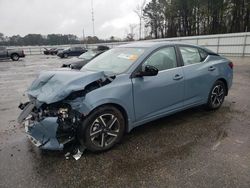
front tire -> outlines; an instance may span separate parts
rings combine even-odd
[[[13,61],[18,61],[20,57],[19,56],[18,54],[13,54],[12,53],[11,58]]]
[[[219,80],[217,80],[213,86],[210,92],[208,100],[207,105],[206,104],[208,110],[215,110],[220,108],[224,101],[224,100],[226,93],[226,87],[224,83],[225,82],[223,82]]]
[[[105,151],[111,148],[121,140],[123,136],[125,129],[125,121],[123,116],[121,112],[116,108],[112,106],[104,106],[99,108],[98,108],[91,113],[84,121],[80,128],[79,140],[81,144],[86,145],[87,149],[94,152],[98,152]]]
[[[68,58],[68,54],[66,52],[64,55],[63,53],[63,58]]]

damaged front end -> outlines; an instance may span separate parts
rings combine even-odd
[[[76,145],[80,143],[77,138],[77,132],[87,114],[85,112],[89,110],[84,100],[86,95],[90,92],[111,83],[114,78],[106,76],[103,72],[99,73],[92,72],[83,73],[85,72],[73,72],[57,71],[51,73],[46,72],[39,75],[39,76],[32,84],[27,93],[29,97],[30,101],[24,104],[20,104],[19,107],[22,111],[18,118],[19,124],[24,124],[26,132],[32,143],[41,149],[54,150],[62,150],[65,145],[72,143]]]
[[[20,106],[23,111],[20,115],[18,120],[20,123],[23,122],[26,132],[28,136],[32,142],[34,144],[38,147],[43,149],[54,150],[62,150],[65,144],[69,143],[76,140],[76,133],[80,123],[83,121],[84,117],[82,114],[72,109],[70,105],[65,103],[56,103],[48,105],[44,104],[37,108],[35,104],[35,100],[27,103]]]

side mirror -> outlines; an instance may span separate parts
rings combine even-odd
[[[146,70],[137,72],[135,76],[137,77],[150,76],[156,76],[158,73],[158,69],[156,67],[148,65],[147,66],[146,64],[145,69]]]

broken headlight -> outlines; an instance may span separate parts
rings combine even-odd
[[[59,108],[58,113],[58,114],[61,118],[65,119],[69,117],[69,112],[68,108]]]

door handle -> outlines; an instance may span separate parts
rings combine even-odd
[[[216,68],[213,66],[211,66],[207,69],[210,71],[214,71]]]
[[[179,80],[183,78],[184,77],[178,74],[176,74],[173,79],[174,80]]]

